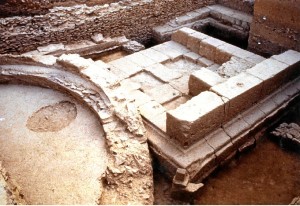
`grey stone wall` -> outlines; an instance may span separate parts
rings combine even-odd
[[[214,4],[216,0],[124,0],[117,3],[113,3],[109,6],[105,5],[89,7],[85,5],[79,5],[71,7],[58,7],[51,9],[49,13],[42,15],[23,17],[0,18],[0,53],[11,53],[15,54],[33,50],[40,46],[52,43],[70,43],[84,39],[89,39],[94,33],[101,33],[105,36],[111,36],[126,35],[126,37],[143,42],[148,41],[151,37],[151,28],[164,23],[171,19],[184,13],[190,11],[209,5]]]

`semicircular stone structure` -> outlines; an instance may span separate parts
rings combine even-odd
[[[103,82],[98,75],[93,75],[94,80],[81,73],[83,67],[87,72],[89,67],[94,67],[88,62],[80,61],[75,63],[71,61],[64,65],[55,63],[57,59],[45,58],[49,61],[20,56],[2,55],[0,68],[1,110],[0,126],[1,152],[0,157],[9,175],[20,185],[21,195],[29,204],[148,204],[153,202],[153,183],[151,162],[142,119],[133,105],[125,99],[119,98],[117,92],[119,85],[108,78]],[[36,123],[34,129],[31,120]]]

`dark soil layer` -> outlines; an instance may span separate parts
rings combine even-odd
[[[226,166],[217,171],[206,181],[204,189],[197,195],[195,199],[188,202],[179,202],[170,198],[170,182],[158,174],[156,174],[155,183],[155,204],[187,204],[191,203],[198,204],[289,204],[295,196],[299,196],[300,192],[300,152],[292,151],[282,148],[275,142],[270,140],[269,136],[265,135],[254,149],[233,160]]]

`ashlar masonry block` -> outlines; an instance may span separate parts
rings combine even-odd
[[[157,51],[151,48],[144,50],[140,52],[142,54],[148,58],[151,59],[157,63],[160,63],[168,60],[169,58],[169,57],[160,52]]]
[[[205,57],[213,61],[217,61],[216,60],[220,63],[219,59],[223,54],[227,54],[226,51],[222,51],[222,53],[216,48],[222,45],[226,44],[226,43],[222,41],[212,37],[209,37],[200,42],[199,53],[200,55]],[[230,59],[230,55],[228,54],[229,59]],[[223,62],[221,62],[221,63],[225,63]]]
[[[132,54],[125,57],[127,59],[133,62],[143,68],[151,65],[156,63],[156,62],[140,53],[141,52],[137,52],[137,53]]]
[[[152,89],[145,91],[146,94],[150,96],[156,101],[161,104],[163,104],[172,100],[180,96],[182,94],[177,90],[176,90],[171,86],[168,84],[162,84],[164,85],[157,86],[152,88]]]
[[[142,67],[136,64],[128,59],[124,58],[120,58],[122,59],[119,59],[109,62],[109,64],[118,70],[119,70],[125,73],[126,74],[126,78],[131,76],[141,71],[142,71]],[[113,72],[117,75],[119,75],[116,72],[112,71]]]
[[[193,96],[195,96],[204,91],[207,91],[212,87],[216,85],[225,81],[226,80],[214,72],[205,68],[201,68],[200,70],[196,71],[190,75],[189,82],[189,93]]]
[[[187,45],[186,45],[188,49],[189,49],[194,52],[198,54],[199,53],[200,43],[202,41],[207,38],[209,38],[209,36],[205,34],[198,32],[194,32],[196,33],[193,33],[188,36]]]
[[[187,147],[195,142],[204,138],[208,133],[217,128],[220,127],[224,119],[224,104],[221,97],[212,92],[206,91],[193,98],[175,109],[167,112],[167,133],[170,137],[175,139],[179,142],[182,147]]]
[[[263,86],[261,96],[262,99],[279,88],[285,83],[287,77],[287,73],[285,71],[288,66],[289,65],[280,62],[274,59],[268,59],[247,70],[245,71],[248,73],[262,80],[263,80]]]
[[[189,28],[184,27],[173,33],[172,38],[172,40],[185,46],[186,45],[187,45],[188,38],[189,34],[191,34],[195,32],[196,32],[196,31]]]
[[[240,73],[240,74],[231,78],[226,81],[211,88],[211,92],[212,91],[230,100],[226,104],[226,114],[225,122],[230,120],[246,109],[250,108],[254,104],[259,101],[261,97],[262,83],[263,81],[260,79],[247,73]]]
[[[178,79],[178,78],[182,77],[182,74],[171,69],[163,65],[158,63],[150,66],[144,69],[149,72],[164,82],[169,82],[174,79]]]
[[[292,50],[289,50],[281,54],[272,56],[271,58],[286,64],[289,65],[289,66],[286,71],[287,75],[287,81],[292,80],[300,76],[300,53],[296,51]]]

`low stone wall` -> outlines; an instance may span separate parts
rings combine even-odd
[[[256,0],[254,10],[254,18],[251,27],[249,41],[249,50],[262,55],[268,56],[281,53],[289,49],[300,51],[300,26],[299,22],[300,16],[300,5],[298,1],[290,0],[283,1],[279,0]]]
[[[156,0],[144,1],[136,0],[134,1],[122,1],[116,4],[89,7],[84,5],[80,5],[72,7],[57,7],[51,10],[46,15],[42,15],[30,17],[13,17],[0,19],[0,54],[11,53],[15,54],[33,50],[40,46],[53,43],[70,43],[84,39],[89,39],[95,33],[101,33],[105,36],[117,36],[124,35],[129,38],[143,42],[151,38],[151,28],[164,23],[173,18],[186,12],[209,5],[213,4],[216,0],[176,0],[172,1],[166,0]]]

